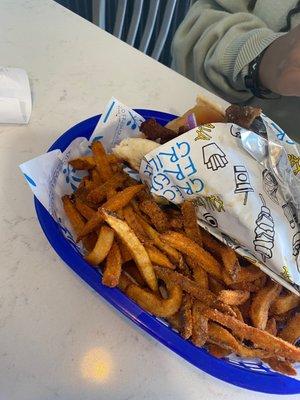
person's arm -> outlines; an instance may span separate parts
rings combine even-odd
[[[247,11],[248,1],[239,0],[239,8],[242,12],[231,13],[218,6],[217,1],[202,0],[195,3],[178,29],[174,38],[172,47],[173,65],[175,69],[201,85],[230,99],[241,101],[247,100],[253,96],[251,92],[246,89],[244,79],[248,72],[248,65],[253,60],[276,39],[281,37],[282,33],[276,33],[267,27],[261,19]],[[222,1],[222,5],[227,4],[227,10],[230,10],[230,4],[238,4],[233,1]],[[265,73],[261,72],[263,78]],[[264,63],[267,63],[265,58]]]

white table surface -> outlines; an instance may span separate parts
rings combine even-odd
[[[255,393],[226,384],[198,370],[147,335],[110,306],[74,274],[56,255],[45,238],[37,221],[33,207],[32,196],[18,169],[19,164],[44,152],[57,137],[76,122],[101,112],[112,94],[128,105],[179,113],[191,106],[200,90],[198,86],[131,48],[50,0],[0,0],[0,64],[25,68],[29,74],[33,97],[33,111],[29,125],[0,125],[0,209],[1,229],[0,252],[1,256],[0,273],[0,400],[95,399],[117,400],[164,399],[184,400],[209,399],[232,400],[273,399],[277,397]]]

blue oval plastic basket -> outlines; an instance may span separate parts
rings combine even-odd
[[[74,245],[64,237],[61,228],[53,219],[37,199],[35,197],[35,207],[40,224],[48,240],[57,253],[65,262],[71,268],[88,284],[111,304],[144,330],[192,364],[211,375],[234,385],[256,391],[274,394],[295,394],[300,393],[300,381],[274,372],[260,361],[254,360],[246,360],[238,358],[232,359],[218,359],[212,356],[204,349],[197,348],[189,341],[182,339],[180,335],[161,320],[144,311],[136,304],[128,298],[118,289],[111,289],[101,284],[100,273],[87,264]],[[49,150],[60,149],[64,151],[73,140],[78,137],[85,137],[89,139],[100,118],[99,115],[81,122],[67,131],[53,144]],[[139,110],[135,110],[146,119],[154,118],[163,125],[176,117],[174,115],[150,110]]]

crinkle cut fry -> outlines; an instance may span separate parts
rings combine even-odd
[[[221,313],[220,311],[203,306],[202,312],[207,318],[216,322],[225,327],[229,328],[235,336],[252,341],[255,346],[266,350],[277,357],[282,357],[292,361],[300,361],[300,349],[287,342],[264,331],[246,324],[229,315]]]

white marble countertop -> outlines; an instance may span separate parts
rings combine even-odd
[[[19,164],[44,152],[61,133],[77,122],[102,111],[112,94],[128,105],[180,113],[194,103],[199,87],[105,33],[98,28],[49,0],[0,0],[0,64],[24,68],[29,74],[33,97],[33,111],[29,125],[0,125],[0,172],[1,179],[0,202],[1,235],[0,298],[0,400],[94,399],[119,400],[162,399],[189,400],[208,399],[233,400],[271,399],[277,396],[258,394],[226,384],[198,370],[147,335],[110,306],[74,274],[56,255],[45,238],[38,224],[33,207],[32,196],[18,169]],[[102,364],[97,368],[99,359]]]

